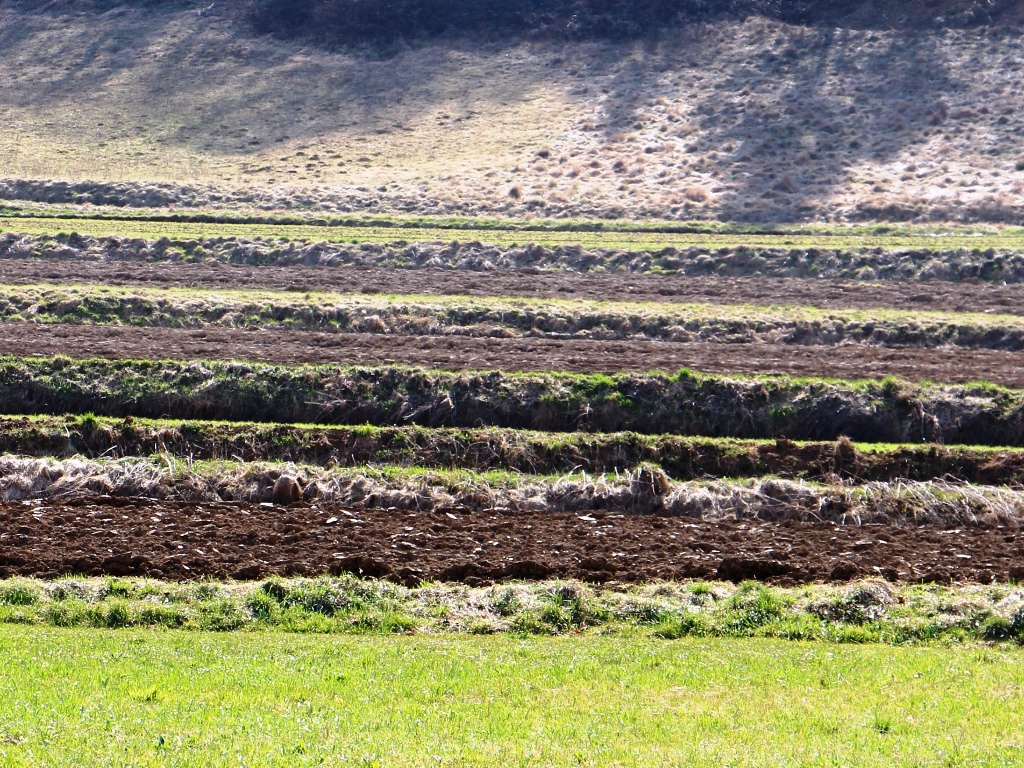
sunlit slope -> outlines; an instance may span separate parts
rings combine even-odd
[[[1020,38],[992,30],[841,30],[795,27],[758,19],[666,31],[661,40],[630,43],[437,41],[387,52],[328,51],[299,42],[252,36],[233,20],[174,3],[151,8],[59,15],[4,10],[0,16],[0,171],[4,197],[196,207],[228,205],[377,212],[792,221],[842,219],[1017,221],[1024,215],[1024,96],[1017,86],[1024,56]]]

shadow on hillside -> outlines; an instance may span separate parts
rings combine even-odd
[[[480,43],[395,50],[390,58],[363,53],[328,52],[314,47],[240,34],[226,15],[203,17],[174,5],[170,10],[121,7],[96,17],[9,17],[0,26],[0,55],[46,52],[40,68],[8,83],[0,91],[0,106],[22,107],[41,114],[98,107],[124,122],[116,127],[125,131],[156,131],[165,147],[244,156],[261,152],[278,139],[305,140],[355,128],[355,133],[378,134],[404,130],[404,124],[441,104],[459,103],[466,91],[437,81],[458,70],[463,51],[480,52]],[[523,99],[538,83],[498,77],[492,82],[482,79],[473,83],[473,101],[507,105]]]
[[[715,58],[716,40],[696,26],[669,45],[633,47],[628,65],[609,65],[609,96],[605,106],[607,140],[637,124],[637,114],[665,89],[658,79],[674,68],[707,73],[710,80],[720,71],[727,72],[690,103],[690,120],[698,127],[689,146],[691,158],[711,157],[726,190],[716,195],[716,205],[723,219],[748,222],[794,221],[808,218],[846,182],[848,170],[866,164],[891,162],[926,132],[950,121],[950,110],[960,88],[940,47],[941,37],[927,34],[905,35],[882,42],[868,31],[798,28],[778,38],[784,45],[765,44],[726,64]]]
[[[727,120],[715,119],[712,103],[702,105],[705,150],[730,146],[736,147],[722,162],[735,189],[718,200],[723,217],[741,221],[801,220],[814,214],[818,204],[828,199],[846,180],[848,169],[870,163],[884,164],[893,161],[923,132],[949,119],[948,99],[958,91],[947,62],[937,49],[934,35],[905,36],[872,53],[862,53],[848,38],[855,33],[823,31],[812,32],[802,49],[792,47],[764,64],[767,71],[791,83],[770,103],[752,103]],[[837,88],[833,78],[843,78],[852,86],[851,91]],[[726,88],[739,91],[744,84],[734,80]],[[879,190],[879,206],[886,206],[885,190]]]
[[[850,169],[893,161],[935,126],[958,132],[953,107],[961,90],[936,33],[886,35],[864,30],[790,27],[753,19],[728,29],[700,23],[665,32],[658,38],[626,44],[550,44],[553,55],[562,46],[585,67],[584,83],[604,90],[603,142],[612,146],[642,122],[641,113],[665,92],[687,100],[688,120],[697,128],[686,140],[693,164],[711,158],[701,171],[713,170],[722,190],[711,192],[720,218],[749,222],[809,219],[846,184]],[[544,84],[540,70],[490,77],[517,48],[454,42],[407,50],[387,59],[304,48],[298,44],[240,35],[226,17],[201,17],[194,11],[156,9],[116,8],[104,15],[66,24],[75,34],[45,29],[45,17],[0,24],[0,55],[47,50],[44,66],[0,89],[0,105],[23,106],[43,115],[103,104],[122,132],[153,131],[165,148],[246,158],[263,153],[277,141],[317,138],[350,129],[353,143],[368,135],[404,130],[403,124],[440,105],[460,102],[471,85],[473,106],[514,106]],[[751,43],[731,48],[729,35],[738,27],[755,28],[760,23],[763,33]],[[675,75],[696,73],[705,77],[704,86],[689,90],[671,84]],[[464,76],[461,60],[474,55],[488,63]],[[677,187],[692,185],[681,167]],[[886,205],[885,190],[879,190],[879,205]]]

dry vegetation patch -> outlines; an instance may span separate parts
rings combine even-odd
[[[575,233],[558,236],[567,244],[547,246],[535,244],[498,246],[478,242],[374,242],[348,243],[237,236],[178,239],[71,234],[31,235],[8,232],[0,234],[0,258],[97,262],[190,263],[323,267],[424,268],[488,273],[503,270],[567,271],[581,273],[637,273],[682,276],[751,276],[871,281],[926,280],[1014,283],[1024,282],[1024,257],[1016,234],[1004,248],[969,249],[962,237],[951,247],[946,237],[919,238],[920,248],[888,248],[881,244],[865,248],[855,236],[839,247],[818,247],[814,235],[804,248],[778,247],[779,237],[766,237],[764,246],[718,245],[679,247],[645,241],[650,235],[627,235],[635,240],[631,248],[585,248],[572,241],[581,237]],[[147,224],[146,229],[159,231],[161,224]]]
[[[533,300],[492,297],[485,298],[309,293],[303,296],[251,291],[168,290],[77,287],[26,286],[0,289],[0,322],[78,323],[189,328],[212,327],[282,329],[396,335],[574,339],[817,345],[859,344],[899,348],[955,347],[1012,351],[1024,350],[1024,321],[1014,315],[947,313],[920,310],[824,311],[802,307],[604,302],[577,300]]]
[[[364,466],[449,469],[548,475],[582,472],[599,475],[630,472],[649,463],[674,480],[774,476],[823,482],[842,481],[849,484],[877,482],[938,480],[1012,486],[1024,479],[1024,453],[1018,450],[936,445],[856,445],[843,438],[836,442],[800,443],[785,439],[762,441],[622,433],[550,433],[492,428],[462,429],[407,427],[328,427],[324,426],[101,418],[88,414],[75,417],[9,417],[0,419],[0,451],[22,455],[109,458],[168,455],[199,461],[297,462],[326,467]],[[644,480],[653,496],[663,493],[654,476]],[[282,486],[281,494],[293,492]]]
[[[233,205],[351,211],[778,221],[846,219],[1020,221],[1024,170],[1017,79],[1023,60],[1020,37],[1000,28],[866,29],[792,26],[759,18],[680,27],[651,42],[429,42],[382,57],[248,35],[226,18],[177,7],[126,7],[103,16],[24,12],[9,4],[0,18],[5,54],[0,75],[8,85],[0,102],[5,131],[0,140],[0,174],[8,176],[5,195],[67,202],[207,206]],[[21,179],[65,179],[67,183],[36,192],[18,187]]]

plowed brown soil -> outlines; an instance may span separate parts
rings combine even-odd
[[[1024,387],[1024,356],[1014,352],[930,349],[895,349],[854,345],[833,347],[789,345],[535,339],[499,339],[452,336],[405,336],[211,328],[188,329],[13,323],[0,325],[0,354],[149,359],[234,359],[280,363],[405,364],[452,370],[500,369],[513,371],[634,372],[687,368],[710,373],[764,373],[861,379],[895,375],[911,381],[931,380],[952,383],[986,380],[1013,387]]]
[[[461,509],[426,512],[299,505],[288,507],[234,503],[194,504],[103,497],[63,503],[18,502],[0,504],[0,575],[143,575],[182,581],[206,576],[254,579],[273,573],[310,575],[349,572],[397,578],[410,584],[425,579],[474,583],[517,578],[573,577],[596,581],[625,581],[701,577],[738,581],[752,578],[790,584],[878,575],[901,581],[1003,581],[1024,575],[1024,538],[1013,529],[983,527],[949,530],[934,527],[838,526],[830,524],[741,522],[711,523],[650,515],[471,512]]]
[[[534,273],[523,271],[470,272],[430,269],[335,268],[295,266],[288,267],[206,264],[69,262],[57,260],[0,259],[0,284],[67,283],[95,283],[111,285],[145,285],[155,287],[255,288],[303,291],[325,291],[551,298],[803,306],[862,309],[883,308],[1024,314],[1024,293],[1016,286],[928,281],[863,282],[785,278],[721,278],[627,274],[581,274],[569,272]]]

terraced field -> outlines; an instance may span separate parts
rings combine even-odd
[[[756,579],[785,585],[878,578],[899,582],[1008,582],[1024,577],[1021,480],[1024,469],[1024,305],[1015,284],[1024,273],[1017,235],[989,231],[981,249],[907,230],[885,244],[870,234],[824,234],[529,232],[540,244],[520,244],[524,231],[480,229],[467,244],[414,240],[429,230],[402,230],[402,243],[387,245],[394,228],[296,226],[293,238],[282,225],[78,220],[71,235],[61,219],[5,219],[0,245],[0,382],[0,517],[0,571],[15,576],[143,576],[175,580],[356,574],[405,584],[574,578],[626,590],[634,582]]]
[[[14,0],[0,3],[0,649],[0,764],[117,765],[603,766],[608,765],[1019,765],[1024,641],[1024,306],[1024,13],[1016,0],[596,2],[501,3],[356,0]]]

